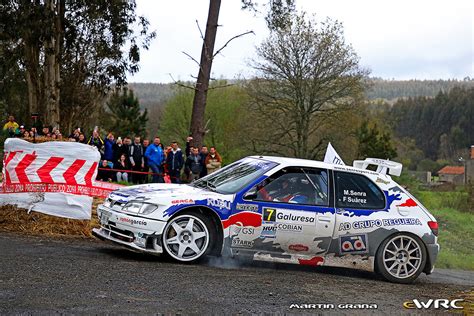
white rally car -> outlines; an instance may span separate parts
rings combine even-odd
[[[353,167],[300,159],[254,156],[245,158],[190,184],[150,184],[127,187],[112,192],[98,210],[101,227],[93,230],[94,236],[140,251],[156,254],[163,253],[181,262],[195,261],[207,255],[250,256],[255,260],[318,266],[337,266],[375,271],[390,281],[404,283],[412,282],[423,272],[432,273],[439,249],[437,241],[438,225],[434,217],[408,192],[393,181],[390,175],[400,175],[402,166],[395,162],[369,158],[363,161],[355,161]],[[377,173],[366,168],[370,165],[377,165]]]

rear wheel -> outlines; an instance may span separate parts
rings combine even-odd
[[[169,256],[178,261],[185,262],[193,262],[207,255],[210,251],[212,242],[215,234],[211,221],[202,214],[192,212],[194,213],[186,213],[171,219],[166,226],[163,235],[163,245],[166,252]]]
[[[378,250],[376,259],[378,271],[384,278],[392,282],[401,283],[411,283],[420,275],[426,263],[427,253],[422,241],[415,235],[401,233],[389,237],[381,244]]]

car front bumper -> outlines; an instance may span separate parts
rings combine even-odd
[[[99,204],[97,211],[101,227],[92,229],[93,235],[100,239],[112,242],[136,251],[158,254],[163,253],[161,238],[166,222],[141,217],[120,212]]]

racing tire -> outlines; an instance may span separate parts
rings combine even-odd
[[[186,212],[170,219],[163,232],[162,239],[163,248],[166,255],[176,261],[189,263],[197,261],[207,256],[212,250],[215,240],[216,233],[212,221],[204,215],[198,212]]]
[[[427,252],[424,244],[419,237],[408,233],[399,233],[390,236],[384,240],[378,249],[376,256],[376,271],[383,277],[390,282],[407,284],[414,282],[425,268],[427,257]]]

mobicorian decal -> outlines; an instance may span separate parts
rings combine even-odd
[[[347,254],[364,253],[368,252],[367,239],[367,235],[365,234],[360,234],[358,235],[347,235],[341,236],[339,237],[340,245],[340,250],[341,254]]]
[[[271,208],[264,208],[262,214],[262,220],[267,223],[271,222],[292,224],[309,225],[315,225],[316,221],[316,213],[307,212],[291,210]]]
[[[387,227],[401,225],[422,225],[421,221],[416,218],[396,218],[394,219],[383,219],[369,220],[350,222],[346,222],[340,223],[339,227],[339,231],[345,231],[353,229],[357,230],[360,229],[367,229],[375,227],[383,227],[381,226]]]
[[[247,204],[237,203],[236,208],[237,210],[244,211],[250,211],[257,212],[258,210],[258,205],[254,204]]]

